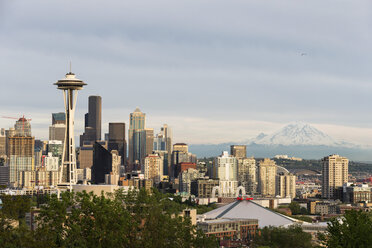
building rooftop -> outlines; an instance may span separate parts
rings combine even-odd
[[[209,220],[222,218],[227,219],[258,219],[258,224],[260,228],[268,226],[275,226],[275,227],[292,225],[297,222],[297,220],[283,215],[273,211],[261,206],[260,205],[249,200],[238,200],[224,206],[211,211],[204,214],[205,220]]]

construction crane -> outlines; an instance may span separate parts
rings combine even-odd
[[[1,118],[12,119],[18,120],[22,120],[22,132],[24,132],[25,121],[30,121],[33,119],[26,119],[24,115],[23,116],[19,118],[15,117],[1,116]]]

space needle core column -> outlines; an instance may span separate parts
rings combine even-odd
[[[74,128],[74,117],[77,98],[78,90],[82,90],[84,85],[87,85],[81,80],[76,78],[75,74],[69,71],[63,79],[57,81],[54,85],[57,85],[57,88],[63,91],[64,102],[66,115],[66,127],[64,143],[62,161],[62,165],[60,166],[59,177],[59,186],[63,186],[71,188],[72,185],[77,183],[76,172],[76,155],[75,151]]]

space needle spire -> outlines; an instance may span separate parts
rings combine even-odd
[[[54,85],[57,85],[57,89],[63,90],[64,103],[65,107],[66,119],[66,127],[64,143],[63,151],[62,164],[60,167],[59,176],[59,186],[71,188],[72,185],[77,183],[76,170],[76,155],[75,151],[74,128],[74,117],[77,98],[78,90],[82,90],[84,85],[88,85],[81,80],[76,78],[75,74],[71,72],[70,68],[70,72],[66,74],[65,78],[57,81]]]

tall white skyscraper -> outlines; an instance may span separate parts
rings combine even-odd
[[[220,195],[228,197],[234,196],[236,192],[238,185],[238,178],[237,174],[238,170],[237,165],[237,158],[233,156],[230,156],[227,151],[224,151],[221,156],[215,158],[213,166],[213,176],[214,178],[218,178],[220,181],[219,190],[221,190]]]

